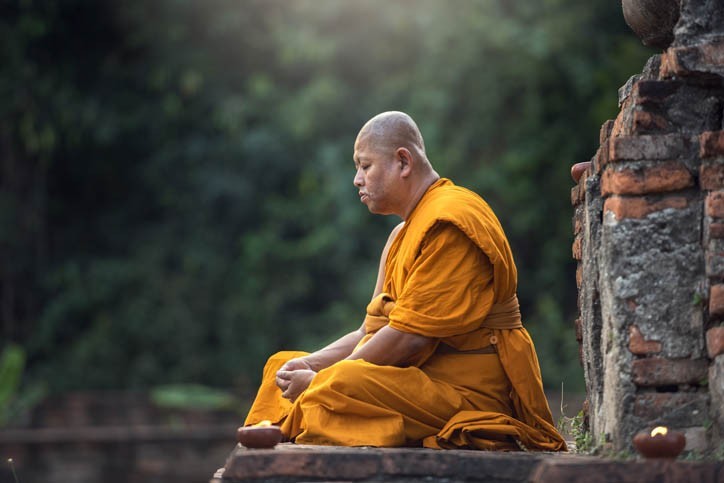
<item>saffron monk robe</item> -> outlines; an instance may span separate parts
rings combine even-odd
[[[281,352],[273,355],[265,365],[261,387],[244,424],[251,425],[266,420],[279,424],[286,438],[300,444],[395,447],[421,445],[432,448],[473,448],[487,450],[566,450],[565,442],[555,428],[543,390],[538,361],[531,338],[522,324],[516,294],[517,274],[509,244],[496,216],[481,197],[438,176],[427,158],[421,134],[413,120],[402,112],[383,112],[364,124],[354,145],[355,183],[362,201],[372,213],[399,215],[404,221],[393,230],[382,253],[376,286],[362,327],[315,353]]]

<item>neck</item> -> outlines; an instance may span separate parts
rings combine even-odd
[[[406,206],[401,216],[403,220],[407,221],[410,215],[413,211],[430,186],[441,178],[434,170],[430,170],[427,174],[423,176],[419,183],[417,183],[417,187],[411,194],[409,203]]]

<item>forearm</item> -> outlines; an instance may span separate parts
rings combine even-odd
[[[368,362],[378,365],[386,365],[402,367],[411,365],[422,357],[430,354],[437,343],[437,339],[430,338],[419,335],[403,332],[386,326],[381,329],[361,348],[348,356],[347,360],[363,359]]]
[[[325,347],[315,352],[304,357],[311,367],[316,372],[344,359],[350,355],[359,342],[365,335],[363,329],[359,329],[344,336]]]

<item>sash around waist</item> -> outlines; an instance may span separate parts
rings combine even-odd
[[[480,327],[482,328],[503,330],[508,329],[515,329],[523,327],[521,319],[517,295],[514,295],[502,302],[497,303],[493,305]],[[389,315],[395,306],[395,301],[388,293],[381,293],[372,299],[367,308],[367,314],[364,321],[365,328],[368,333],[376,331],[389,323]]]

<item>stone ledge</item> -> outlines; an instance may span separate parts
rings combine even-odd
[[[553,459],[541,462],[533,472],[529,481],[534,482],[603,483],[626,482],[649,483],[675,483],[679,482],[716,483],[724,481],[724,462],[720,461],[696,462],[669,460],[662,460],[620,461],[591,458],[570,458],[566,459]]]
[[[223,475],[212,479],[211,483],[254,483],[258,482],[285,483],[304,481],[329,482],[353,481],[358,483],[427,481],[432,483],[495,482],[640,482],[669,482],[680,481],[713,482],[724,481],[724,462],[698,462],[651,460],[621,461],[561,453],[492,452],[461,450],[440,451],[416,448],[354,448],[282,444],[271,450],[250,450],[237,446],[227,460]]]
[[[310,481],[410,481],[423,478],[427,481],[444,481],[448,482],[479,481],[514,482],[527,480],[534,467],[545,458],[571,456],[546,453],[500,452],[487,452],[467,450],[448,450],[444,451],[415,448],[336,447],[283,444],[272,450],[250,450],[237,446],[226,462],[223,478],[212,481],[220,483],[270,481],[277,482]]]

